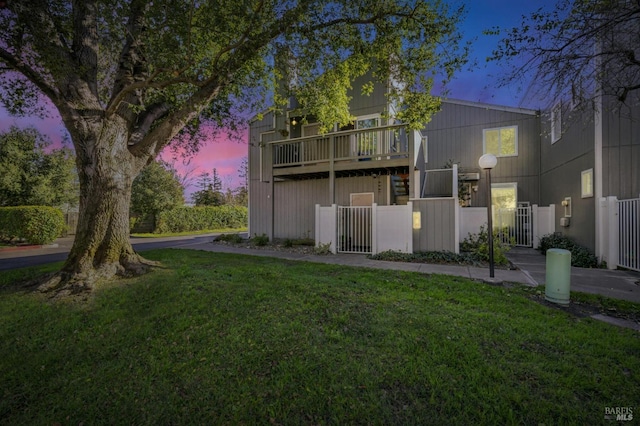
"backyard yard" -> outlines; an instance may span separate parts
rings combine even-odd
[[[184,250],[145,251],[146,257],[161,261],[165,267],[143,277],[103,285],[91,299],[53,302],[25,291],[15,283],[57,266],[6,272],[0,279],[0,424],[276,424],[612,424],[605,417],[615,408],[631,408],[634,419],[640,412],[640,333],[557,310],[534,301],[537,289],[516,286],[494,286],[455,277],[356,268],[258,257]]]

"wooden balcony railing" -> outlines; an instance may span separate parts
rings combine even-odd
[[[409,158],[409,146],[407,133],[403,125],[396,125],[366,129],[352,130],[325,134],[274,142],[270,143],[272,149],[273,167],[288,167],[315,164],[333,161],[378,161],[387,159],[404,158]]]

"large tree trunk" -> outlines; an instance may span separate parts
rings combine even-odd
[[[81,143],[75,143],[80,189],[79,220],[73,245],[65,264],[58,275],[41,286],[41,290],[71,293],[92,289],[96,281],[121,276],[131,276],[146,272],[153,263],[145,260],[134,251],[129,240],[129,211],[132,182],[150,157],[138,158],[129,153],[127,141],[128,135],[123,122],[116,120],[105,120],[93,130],[94,137],[90,136]]]

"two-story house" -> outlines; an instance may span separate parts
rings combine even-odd
[[[580,120],[567,118],[572,111],[568,103],[557,103],[549,112],[445,99],[441,108],[421,132],[408,131],[392,118],[385,119],[392,107],[386,103],[385,88],[378,84],[370,97],[352,94],[351,111],[356,118],[351,126],[320,135],[312,117],[304,120],[293,100],[285,114],[266,113],[251,122],[249,151],[250,179],[250,233],[275,238],[318,237],[318,206],[371,207],[411,205],[412,216],[389,210],[388,217],[411,223],[412,230],[402,238],[414,240],[404,250],[440,249],[457,250],[457,242],[486,222],[487,190],[484,173],[478,166],[478,158],[485,153],[493,153],[499,160],[492,173],[492,207],[495,226],[514,229],[519,244],[535,246],[540,235],[551,232],[561,232],[594,251],[612,266],[619,264],[636,269],[640,241],[638,219],[637,202],[620,201],[640,196],[640,108],[634,106],[580,111]],[[337,231],[335,250],[346,249],[354,231]],[[372,219],[345,219],[350,226],[376,227]],[[631,263],[614,259],[619,254],[633,259]],[[624,216],[624,222],[611,219],[611,215]],[[425,234],[434,240],[426,243]],[[395,230],[391,223],[383,227]]]

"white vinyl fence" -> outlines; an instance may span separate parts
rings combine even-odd
[[[439,199],[414,199],[406,205],[382,206],[375,205],[362,207],[330,205],[324,206],[316,205],[316,226],[315,230],[316,246],[329,244],[331,252],[374,254],[389,250],[410,253],[414,251],[458,251],[458,244],[471,233],[478,233],[483,224],[486,228],[487,216],[487,208],[460,208],[455,198],[443,198]],[[531,205],[528,219],[522,221],[528,225],[528,237],[535,248],[538,244],[540,237],[555,232],[555,206],[543,207]]]
[[[373,236],[372,217],[372,212],[373,206],[338,206],[337,227],[337,240],[338,244],[337,251],[343,253],[372,253],[372,240]]]
[[[504,244],[517,246],[532,247],[533,245],[532,206],[524,205],[515,208],[499,209],[496,212],[495,219],[493,224],[495,229],[497,229],[498,237]]]
[[[551,205],[547,207],[542,207],[535,205],[519,207],[516,209],[505,209],[510,211],[504,212],[501,218],[500,211],[496,212],[496,219],[493,221],[494,229],[503,228],[507,228],[508,233],[505,233],[505,238],[512,237],[517,245],[521,245],[531,247],[538,247],[540,238],[545,235],[550,234],[555,232],[555,205]],[[469,207],[467,208],[460,208],[460,241],[472,234],[477,234],[482,226],[487,227],[487,207]]]
[[[618,254],[618,266],[638,271],[640,271],[640,199],[631,199],[627,200],[617,200],[619,231]]]
[[[324,207],[316,204],[316,246],[330,244],[331,252],[369,254],[375,254],[383,251],[394,250],[408,253],[412,252],[412,206],[409,202],[408,205],[390,206],[379,206],[375,203],[371,206],[339,206],[335,205]]]
[[[640,271],[640,199],[619,200],[614,195],[599,200],[599,211],[598,236],[599,242],[597,255],[601,260],[606,262],[609,269],[615,269],[619,267]]]

